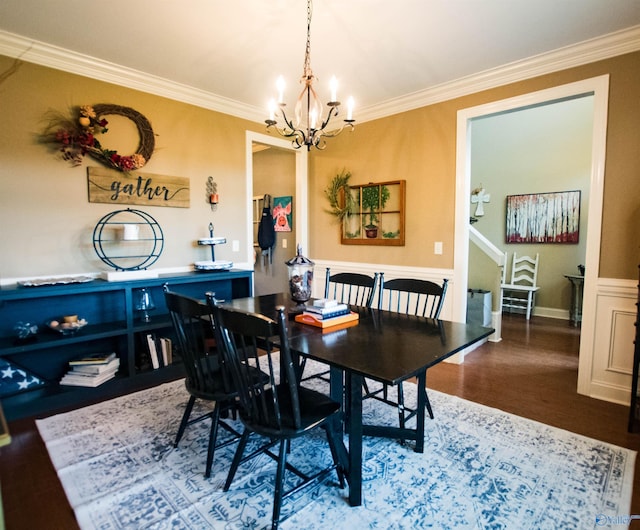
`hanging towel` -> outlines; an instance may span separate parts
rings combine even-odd
[[[275,244],[275,231],[271,209],[271,196],[265,193],[263,201],[263,208],[258,229],[258,243],[262,251],[263,256],[269,255],[269,263],[272,263],[272,249]]]

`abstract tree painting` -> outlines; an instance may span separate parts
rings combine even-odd
[[[581,191],[564,191],[558,192],[507,196],[506,214],[506,243],[578,243],[579,238],[580,205]]]

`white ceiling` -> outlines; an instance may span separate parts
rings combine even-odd
[[[281,73],[288,81],[287,102],[293,103],[299,89],[297,84],[302,71],[306,33],[306,1],[300,0],[111,0],[104,2],[81,0],[1,0],[0,5],[0,53],[36,62],[42,45],[60,55],[72,52],[74,61],[90,73],[95,63],[115,77],[123,70],[128,77],[150,78],[189,90],[266,114],[267,101],[275,95],[275,78]],[[411,97],[428,90],[502,67],[502,72],[517,68],[518,63],[549,52],[640,25],[640,0],[315,0],[311,31],[311,63],[318,82],[318,92],[323,101],[329,100],[328,81],[334,73],[340,82],[339,100],[354,95],[356,114]]]

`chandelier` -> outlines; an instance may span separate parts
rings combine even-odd
[[[353,100],[351,96],[347,103],[347,114],[341,125],[337,128],[329,128],[330,120],[339,115],[340,103],[337,99],[337,81],[334,75],[330,81],[330,100],[327,104],[328,108],[326,118],[322,117],[323,107],[313,85],[316,79],[312,71],[310,63],[310,32],[312,13],[312,0],[307,0],[307,35],[303,73],[300,82],[304,86],[296,102],[293,118],[288,118],[285,111],[284,94],[285,83],[282,75],[277,79],[278,102],[271,100],[269,107],[269,119],[265,120],[268,131],[275,129],[281,136],[292,139],[292,144],[296,149],[306,145],[308,151],[313,146],[321,150],[326,147],[325,138],[336,137],[347,125],[352,131],[354,127],[353,110]],[[284,124],[279,125],[277,120],[281,117]]]

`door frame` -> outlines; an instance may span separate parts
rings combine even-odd
[[[294,208],[294,220],[296,228],[297,241],[304,249],[308,249],[308,155],[306,149],[297,149],[293,147],[290,141],[251,131],[246,131],[246,188],[245,210],[248,214],[247,221],[247,243],[246,250],[247,262],[252,264],[252,269],[255,262],[253,258],[253,221],[252,217],[253,211],[252,205],[253,197],[253,142],[272,146],[291,151],[295,154],[295,196],[293,200]]]
[[[457,113],[455,246],[454,253],[454,283],[457,287],[454,292],[454,320],[465,321],[468,280],[468,261],[471,165],[471,141],[470,132],[472,120],[487,115],[590,95],[594,97],[593,114],[592,155],[588,212],[589,214],[586,246],[584,291],[577,391],[582,394],[590,395],[596,324],[596,306],[597,282],[599,274],[603,199],[605,171],[609,86],[609,74],[595,77],[461,110]]]

